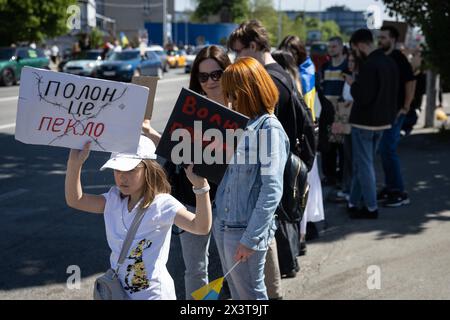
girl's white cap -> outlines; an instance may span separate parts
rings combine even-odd
[[[121,171],[129,171],[134,169],[142,160],[149,159],[156,159],[157,157],[155,153],[156,148],[152,140],[146,137],[141,135],[138,147],[136,154],[120,153],[112,153],[110,159],[99,169],[102,170],[108,168]]]

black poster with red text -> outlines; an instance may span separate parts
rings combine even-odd
[[[194,163],[194,173],[205,178],[214,183],[219,184],[226,170],[228,162],[233,154],[242,131],[246,128],[249,118],[188,89],[183,88],[174,107],[156,150],[156,154],[176,164],[185,164]],[[235,134],[234,138],[231,133]]]

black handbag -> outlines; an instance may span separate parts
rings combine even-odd
[[[276,212],[280,220],[281,220],[293,223],[301,221],[304,213],[309,192],[309,186],[307,181],[308,169],[305,163],[297,155],[290,151],[284,172],[283,181],[283,193],[281,201],[277,208]]]
[[[309,185],[307,181],[308,171],[309,171],[308,167],[302,159],[298,156],[300,153],[300,143],[298,137],[294,148],[295,152],[290,152],[288,156],[283,175],[283,193],[282,198],[275,212],[279,219],[287,222],[294,223],[301,221],[304,213],[309,192]],[[297,131],[296,112],[294,111],[293,115],[295,120],[294,123],[296,133]],[[262,127],[263,123],[271,116],[266,117],[257,128]]]

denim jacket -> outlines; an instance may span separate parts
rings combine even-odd
[[[283,194],[283,175],[289,149],[289,143],[288,138],[281,124],[275,116],[265,114],[250,121],[238,144],[236,151],[218,188],[215,199],[216,209],[215,219],[218,219],[225,229],[240,229],[245,230],[240,242],[247,247],[254,250],[266,250],[274,236],[276,228],[274,214]],[[251,160],[251,155],[258,160],[249,161],[248,156]],[[267,133],[266,138],[262,137],[262,132]],[[248,139],[244,136],[248,134]]]

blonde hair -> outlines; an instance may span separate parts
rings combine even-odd
[[[145,168],[145,178],[143,196],[143,201],[140,208],[144,209],[148,208],[153,201],[156,195],[160,193],[171,193],[171,186],[167,178],[167,176],[164,170],[156,161],[150,160],[141,160]]]
[[[226,68],[221,80],[222,89],[225,99],[227,105],[229,102],[229,97],[233,97],[233,108],[237,111],[251,118],[254,118],[266,112],[273,115],[279,96],[278,90],[272,79],[263,66],[255,59],[251,57],[238,58],[237,61]]]

